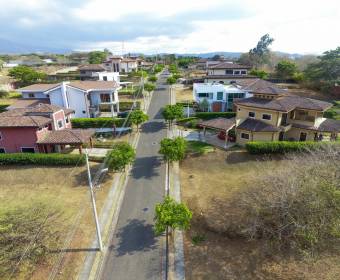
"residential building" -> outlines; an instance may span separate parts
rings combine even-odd
[[[193,97],[196,103],[199,104],[205,100],[209,103],[208,111],[215,112],[219,112],[232,111],[234,99],[238,99],[248,97],[247,92],[239,88],[234,85],[228,84],[230,85],[225,85],[218,83],[195,83],[193,86]]]
[[[98,73],[106,71],[106,69],[103,65],[99,64],[91,64],[87,65],[83,65],[78,67],[80,74],[80,79],[83,80],[98,80]]]
[[[121,56],[111,56],[108,60],[104,62],[104,65],[107,70],[113,72],[128,73],[139,70],[138,69],[138,65],[142,62],[139,59],[127,57],[126,58]]]
[[[36,84],[25,87],[18,90],[22,95],[23,99],[42,99],[51,104],[74,110],[74,116],[87,118],[90,117],[96,117],[105,115],[116,116],[119,111],[119,106],[118,91],[121,87],[116,82],[110,81],[74,81],[72,82],[65,82],[54,84]],[[11,106],[16,106],[16,102],[15,104]]]
[[[258,88],[253,91],[253,97],[237,100],[233,103],[236,105],[236,135],[237,143],[243,145],[249,141],[276,141],[280,140],[297,141],[307,141],[332,139],[336,139],[340,130],[340,121],[329,119],[323,117],[324,112],[333,105],[327,102],[298,96],[290,95],[283,91],[272,86],[268,86],[263,88]]]
[[[45,153],[61,151],[69,145],[77,146],[81,150],[81,145],[88,142],[91,142],[91,138],[94,133],[93,130],[72,129],[71,120],[73,110],[54,105],[40,103],[32,107],[28,108],[13,109],[0,114],[0,153],[14,153],[27,152],[32,153],[41,152]]]

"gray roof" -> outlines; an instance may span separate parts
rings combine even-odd
[[[204,127],[206,127],[221,130],[229,130],[235,126],[236,122],[235,123],[235,118],[227,119],[228,118],[223,118],[219,117],[221,118],[217,118],[200,122],[199,124]]]
[[[253,68],[251,66],[243,65],[235,63],[225,62],[223,62],[218,64],[210,66],[209,69],[249,69]]]
[[[57,87],[61,85],[60,83],[47,84],[37,83],[39,84],[35,84],[24,87],[18,89],[18,91],[37,91],[42,92],[50,90]]]
[[[261,98],[253,97],[237,100],[233,104],[263,109],[278,111],[287,112],[291,111],[295,109],[302,109],[320,111],[324,111],[332,107],[331,103],[314,99],[307,98],[296,96],[292,96],[289,95],[285,96],[280,96],[276,98],[270,99]]]
[[[237,129],[245,130],[255,132],[277,132],[281,130],[279,128],[260,120],[248,118],[247,119],[237,126]]]
[[[340,133],[340,120],[326,119],[318,126],[318,127],[301,124],[296,123],[292,124],[293,127],[298,128],[316,131],[323,132],[336,132]]]

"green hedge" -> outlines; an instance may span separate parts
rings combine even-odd
[[[59,154],[29,153],[14,153],[10,154],[0,154],[0,165],[31,165],[54,166],[58,166],[83,165],[85,164],[85,156],[76,154]]]
[[[196,117],[185,117],[187,118],[182,118],[175,121],[178,123],[183,123],[188,122],[194,120],[198,120],[198,118]]]
[[[126,111],[130,110],[133,104],[133,102],[131,101],[121,101],[123,102],[119,102],[119,110],[122,111]],[[141,102],[140,101],[136,101],[136,105],[135,109],[140,109],[141,105]]]
[[[205,120],[207,120],[220,117],[227,118],[231,118],[235,117],[236,113],[234,112],[199,112],[195,114],[195,117]]]
[[[0,104],[0,113],[6,111],[6,108],[10,105],[8,104]]]
[[[191,100],[191,103],[190,101],[188,105],[188,102],[178,102],[175,104],[179,104],[186,108],[189,104],[189,107],[193,107],[194,105],[194,104]]]
[[[251,154],[281,154],[291,152],[301,152],[319,149],[327,145],[325,142],[312,142],[306,141],[308,142],[286,141],[261,142],[247,142],[246,147],[247,151]]]
[[[104,117],[102,118],[73,118],[71,119],[72,127],[75,128],[112,128],[114,124],[117,127],[122,127],[124,123],[125,119],[126,118],[114,118]]]

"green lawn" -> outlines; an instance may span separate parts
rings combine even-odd
[[[197,154],[202,155],[211,152],[212,152],[216,149],[213,146],[204,142],[198,141],[188,141],[187,148],[187,153],[192,154]]]

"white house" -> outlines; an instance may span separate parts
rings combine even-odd
[[[76,112],[73,116],[86,118],[91,117],[96,117],[108,114],[108,111],[111,116],[116,116],[119,111],[119,106],[118,91],[120,87],[118,83],[110,81],[74,81],[72,82],[64,82],[56,84],[36,84],[25,87],[18,90],[22,95],[23,99],[36,99],[45,100],[50,104],[72,109]]]
[[[193,86],[193,97],[196,103],[200,104],[205,99],[209,104],[208,111],[215,112],[219,112],[232,111],[233,107],[233,103],[234,99],[238,99],[247,97],[251,97],[247,92],[233,85],[225,85],[218,83],[195,83]]]
[[[105,66],[108,71],[124,73],[128,73],[139,70],[138,69],[139,60],[135,58],[125,58],[121,56],[111,56],[104,64]]]

